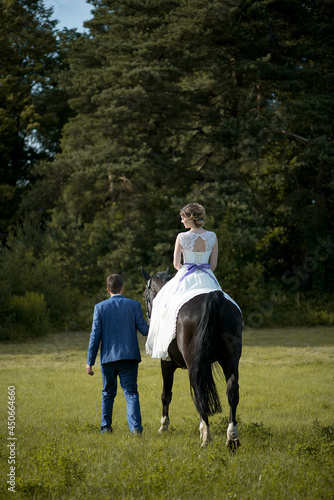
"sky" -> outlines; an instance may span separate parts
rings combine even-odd
[[[53,7],[53,14],[52,19],[56,19],[60,22],[57,25],[57,29],[61,30],[65,27],[69,29],[76,28],[79,32],[83,32],[83,22],[92,18],[91,11],[93,9],[93,5],[89,4],[84,0],[44,0],[44,4],[46,8]]]

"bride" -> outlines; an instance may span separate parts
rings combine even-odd
[[[174,277],[165,284],[154,299],[148,337],[146,344],[146,352],[154,358],[168,359],[168,347],[176,334],[176,323],[179,310],[184,304],[197,295],[219,290],[224,294],[225,298],[231,301],[240,309],[229,295],[223,292],[213,272],[216,268],[218,257],[218,244],[216,234],[203,228],[205,220],[205,210],[202,205],[195,203],[190,203],[180,210],[181,222],[188,231],[179,233],[176,239],[174,251],[173,265],[178,271]]]

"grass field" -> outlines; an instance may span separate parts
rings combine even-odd
[[[0,433],[1,437],[0,464],[1,476],[0,499],[120,499],[209,500],[237,498],[242,499],[332,499],[334,495],[334,328],[245,330],[243,353],[240,365],[240,402],[238,411],[241,448],[233,455],[225,447],[228,407],[225,395],[225,384],[220,384],[224,412],[211,419],[212,445],[205,449],[199,448],[199,420],[190,396],[187,372],[180,370],[176,372],[171,409],[171,431],[166,435],[157,435],[161,414],[161,378],[159,361],[143,355],[138,379],[144,430],[143,438],[130,435],[126,420],[124,396],[120,389],[115,403],[112,435],[100,436],[101,373],[97,365],[94,378],[85,374],[86,353],[89,335],[85,333],[64,333],[25,343],[1,344],[0,386],[1,394]],[[11,385],[15,388],[15,441],[9,440],[8,417],[8,389]],[[9,459],[15,459],[15,492],[8,491],[10,467]],[[143,353],[144,339],[140,338]]]

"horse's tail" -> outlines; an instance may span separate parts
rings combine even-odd
[[[201,415],[208,416],[221,412],[221,406],[220,401],[212,371],[212,363],[215,358],[217,346],[217,336],[218,320],[221,310],[224,306],[225,299],[222,291],[215,291],[207,294],[204,301],[202,316],[190,346],[192,359],[190,379],[193,393],[194,404]]]

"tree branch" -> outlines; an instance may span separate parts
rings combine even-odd
[[[310,144],[314,144],[314,141],[311,141],[303,137],[293,133],[287,131],[283,129],[280,129],[280,131],[284,134],[286,134],[301,140],[305,142]]]

